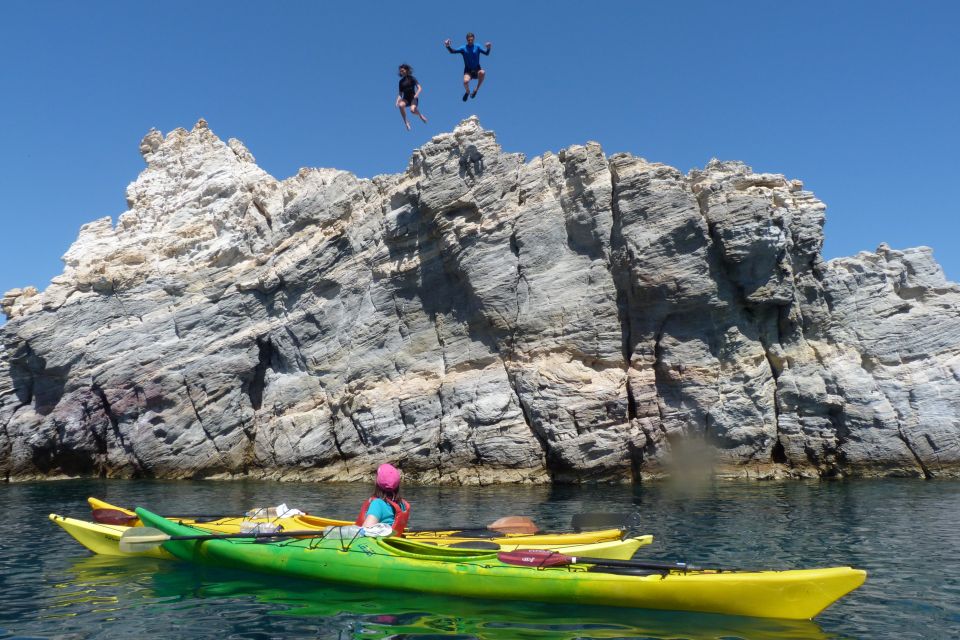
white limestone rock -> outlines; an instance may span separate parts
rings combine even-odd
[[[607,158],[595,142],[528,160],[501,150],[494,136],[471,117],[414,152],[406,173],[365,179],[335,169],[305,169],[281,182],[261,171],[241,141],[219,141],[202,119],[191,131],[149,132],[139,146],[148,166],[127,190],[128,212],[86,224],[64,257],[65,269],[42,293],[30,288],[7,291],[0,304],[9,321],[0,331],[0,474],[9,479],[97,475],[115,477],[256,477],[289,480],[361,480],[384,459],[400,464],[411,481],[464,483],[633,480],[706,467],[719,474],[751,477],[876,475],[947,476],[960,470],[960,289],[946,280],[927,249],[877,251],[824,264],[820,256],[825,206],[798,181],[753,171],[743,163],[714,161],[690,174],[621,153]]]

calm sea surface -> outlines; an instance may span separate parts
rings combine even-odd
[[[960,482],[887,480],[819,483],[720,483],[694,486],[654,483],[636,487],[530,487],[476,488],[409,487],[404,493],[415,506],[413,526],[481,524],[509,514],[532,516],[544,528],[567,528],[573,515],[587,510],[635,513],[638,532],[655,534],[655,542],[637,557],[752,568],[798,568],[849,564],[869,571],[867,583],[809,623],[708,615],[474,600],[345,588],[147,559],[94,557],[46,518],[49,512],[89,519],[85,498],[96,496],[116,504],[145,506],[161,513],[237,513],[250,508],[285,503],[315,514],[352,517],[369,491],[367,486],[286,484],[259,482],[75,481],[0,485],[0,510],[8,522],[0,536],[0,638],[244,638],[431,639],[718,638],[960,638]]]

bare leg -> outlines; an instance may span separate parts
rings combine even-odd
[[[478,73],[477,85],[472,94],[472,97],[475,97],[477,93],[485,78],[485,70],[480,69]]]
[[[463,83],[465,91],[464,96],[463,94],[462,100],[465,101],[468,99],[470,92],[469,83],[470,79],[470,75],[465,73],[463,77]]]
[[[427,118],[423,115],[419,109],[418,105],[412,104],[410,107],[410,111],[415,114],[420,118],[422,122],[426,123],[428,122]]]
[[[408,131],[411,129],[410,125],[408,121],[405,109],[406,104],[403,100],[396,102],[399,109],[403,122],[405,126]]]

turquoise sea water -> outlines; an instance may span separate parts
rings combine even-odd
[[[867,583],[809,623],[684,613],[562,606],[427,596],[382,590],[370,591],[219,570],[157,560],[94,557],[46,518],[49,512],[89,519],[85,500],[90,494],[120,505],[142,505],[159,512],[232,513],[283,502],[316,514],[351,517],[368,493],[368,486],[226,482],[88,481],[0,485],[0,511],[8,520],[0,539],[0,638],[279,638],[396,639],[763,638],[960,638],[960,482],[901,480],[831,482],[674,484],[650,483],[637,487],[506,487],[484,488],[409,487],[404,494],[415,506],[413,526],[473,524],[512,514],[533,516],[543,528],[567,528],[573,515],[585,511],[633,512],[638,532],[655,534],[655,542],[636,557],[748,568],[796,568],[847,564],[869,570]]]

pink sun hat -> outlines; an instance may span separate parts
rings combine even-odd
[[[385,463],[378,467],[376,483],[378,487],[387,491],[395,491],[399,488],[401,476],[400,471],[393,466]]]

